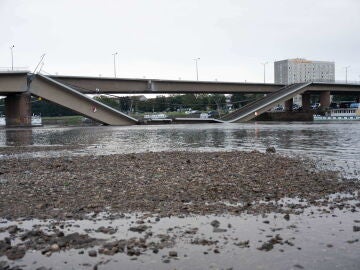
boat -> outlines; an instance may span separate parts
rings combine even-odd
[[[314,121],[353,121],[360,120],[360,103],[352,103],[349,108],[340,108],[332,109],[329,111],[324,114],[326,115],[314,115],[313,117]]]
[[[162,113],[160,114],[150,114],[152,115],[146,114],[144,115],[144,119],[153,120],[160,120],[167,119],[167,115]]]

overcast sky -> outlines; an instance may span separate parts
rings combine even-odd
[[[53,74],[57,73],[61,75],[114,76],[113,53],[118,52],[116,60],[118,77],[196,80],[195,63],[192,59],[199,57],[199,80],[239,81],[258,82],[263,81],[263,69],[262,62],[270,62],[266,67],[267,75],[267,82],[273,82],[273,61],[299,57],[314,60],[335,61],[337,80],[345,80],[345,66],[350,66],[348,73],[348,80],[360,81],[360,0],[218,0],[63,0],[59,1],[43,0],[0,0],[0,67],[11,67],[11,45],[15,45],[14,50],[14,67],[27,67],[32,71],[39,61],[42,54],[46,53],[43,70]]]

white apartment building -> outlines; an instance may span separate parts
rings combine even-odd
[[[315,61],[298,58],[293,59],[288,59],[274,62],[274,79],[275,83],[284,84],[289,84],[307,82],[335,82],[335,62],[321,61]],[[294,99],[294,103],[301,105],[301,96],[295,96]]]
[[[280,83],[289,84],[314,81],[317,82],[335,82],[335,63],[326,61],[314,61],[303,59],[297,58],[295,59],[290,59],[279,61],[274,62],[275,78],[275,83]]]

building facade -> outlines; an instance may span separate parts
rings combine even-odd
[[[274,62],[274,79],[275,83],[284,84],[289,84],[307,82],[335,82],[335,62],[321,61],[315,61],[298,58],[294,59],[288,59]],[[301,106],[301,96],[296,96],[293,101]]]
[[[297,58],[295,59],[289,59],[275,62],[274,65],[275,83],[294,84],[292,83],[312,82],[310,81],[318,82],[335,82],[335,63],[326,61],[314,61],[303,59]]]

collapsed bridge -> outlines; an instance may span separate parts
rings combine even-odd
[[[291,108],[292,104],[292,98],[301,93],[304,110],[310,108],[310,94],[320,94],[320,104],[326,107],[330,105],[330,94],[360,94],[360,84],[332,83],[326,83],[312,82],[289,85],[264,83],[219,82],[146,79],[103,78],[95,77],[65,76],[47,76],[24,71],[20,72],[0,72],[0,95],[5,96],[5,114],[7,126],[31,126],[31,108],[30,99],[31,95],[39,97],[70,109],[80,114],[106,125],[113,125],[117,126],[138,124],[138,120],[97,101],[90,98],[85,94],[95,94],[99,92],[110,94],[164,94],[187,93],[221,93],[225,94],[236,93],[259,93],[266,94],[263,98],[245,106],[220,119],[227,122],[240,122],[247,121],[266,111],[280,102],[285,102],[286,107]]]

